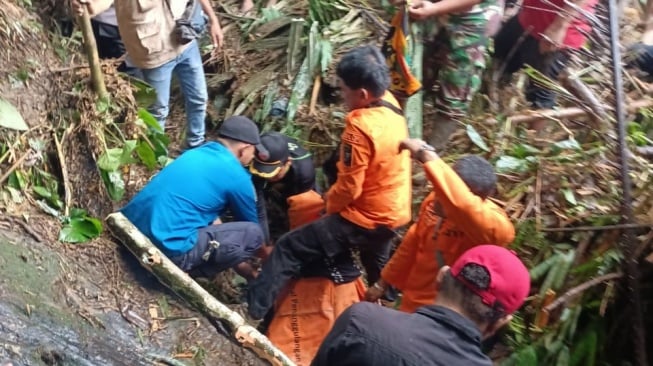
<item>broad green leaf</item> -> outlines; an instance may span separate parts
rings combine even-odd
[[[138,116],[147,126],[155,131],[162,133],[164,132],[162,128],[152,114],[147,111],[146,109],[140,108],[138,110]]]
[[[563,189],[562,192],[564,196],[566,201],[573,206],[577,206],[577,202],[574,193],[571,189],[567,188],[565,189]]]
[[[125,184],[123,180],[122,176],[120,172],[115,170],[108,172],[104,170],[100,170],[100,174],[102,178],[108,193],[111,199],[115,201],[119,201],[124,196],[125,190]]]
[[[102,223],[98,219],[87,216],[81,218],[75,218],[71,220],[71,226],[75,229],[83,233],[89,237],[94,237],[99,236],[102,232]]]
[[[120,165],[126,165],[137,162],[137,160],[132,157],[132,152],[136,149],[137,145],[137,140],[126,140],[124,145],[120,159]]]
[[[85,242],[98,236],[102,233],[102,224],[98,219],[92,218],[85,215],[82,217],[71,218],[70,222],[63,227],[60,232],[59,240],[63,242],[74,243],[80,243]]]
[[[100,169],[108,172],[117,170],[121,164],[121,158],[123,153],[123,149],[119,148],[112,148],[107,150],[99,157],[97,164]]]
[[[145,141],[141,140],[136,148],[136,152],[140,159],[146,167],[150,170],[156,169],[157,159],[154,152],[151,146]]]
[[[510,156],[501,156],[497,162],[495,163],[496,169],[498,173],[521,173],[525,172],[529,170],[529,162],[524,159],[520,159]]]
[[[70,209],[70,218],[72,219],[79,218],[83,218],[87,216],[87,212],[83,209],[74,207]]]
[[[19,111],[10,103],[6,100],[0,97],[0,127],[4,127],[10,129],[21,131],[25,131],[29,128]]]
[[[482,137],[471,124],[467,124],[466,129],[467,135],[476,146],[487,152],[491,151],[490,150],[486,144]]]
[[[60,231],[58,239],[59,241],[69,243],[82,243],[88,240],[88,239],[84,234],[77,231],[70,225],[65,225]]]
[[[148,136],[150,141],[154,146],[154,152],[157,157],[164,156],[168,156],[168,151],[167,147],[168,147],[170,141],[168,136],[164,134],[158,133],[153,133]]]

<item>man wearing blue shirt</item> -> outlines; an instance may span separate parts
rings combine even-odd
[[[248,261],[263,244],[263,233],[258,223],[255,191],[250,174],[244,167],[251,162],[257,149],[264,149],[260,144],[259,130],[255,123],[245,117],[235,116],[225,120],[219,130],[218,140],[187,151],[154,177],[121,211],[127,218],[177,265],[184,271],[199,269],[206,274],[214,274],[232,267],[241,275],[249,280],[256,275]],[[229,208],[234,215],[235,222],[221,223],[220,216]]]

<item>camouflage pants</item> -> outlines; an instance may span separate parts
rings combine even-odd
[[[486,67],[486,46],[489,38],[498,28],[502,13],[502,3],[493,2],[475,13],[449,17],[439,29],[435,37],[425,41],[424,66],[424,89],[435,93],[435,104],[438,114],[451,120],[459,121],[467,115],[470,103],[481,85],[483,73]]]

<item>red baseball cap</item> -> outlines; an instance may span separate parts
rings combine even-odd
[[[465,284],[469,289],[482,298],[483,302],[488,306],[502,309],[505,314],[512,314],[523,304],[530,291],[530,278],[529,271],[518,257],[514,251],[495,245],[479,245],[464,252],[455,262],[451,268],[451,275]],[[482,267],[489,273],[489,282],[487,288],[481,288],[476,284],[472,283],[466,274],[466,270],[475,267]]]

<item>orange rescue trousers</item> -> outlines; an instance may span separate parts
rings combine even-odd
[[[336,285],[331,279],[314,277],[312,278],[302,278],[292,281],[277,300],[274,310],[274,316],[269,326],[267,335],[274,345],[287,355],[299,366],[310,364],[323,340],[329,332],[338,316],[351,305],[363,300],[366,289],[361,277],[352,282]],[[324,210],[324,201],[316,191],[310,191],[305,193],[288,198],[289,209],[288,213],[291,230],[319,218]]]

